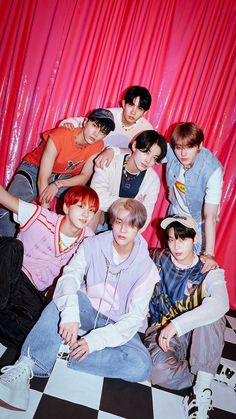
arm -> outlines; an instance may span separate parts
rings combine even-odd
[[[159,177],[155,171],[153,170],[155,169],[149,169],[145,176],[146,177],[147,175],[146,181],[144,177],[144,179],[141,185],[140,190],[138,194],[135,198],[136,199],[143,203],[147,211],[147,219],[144,226],[141,231],[145,231],[151,220],[153,211],[157,200],[160,188],[160,181]]]
[[[97,168],[104,169],[108,167],[111,163],[114,157],[114,155],[125,154],[130,154],[130,149],[128,148],[108,147],[103,151],[103,152],[99,154],[95,161],[95,164]]]
[[[77,340],[77,335],[80,324],[80,316],[77,291],[80,289],[86,269],[86,263],[84,255],[83,245],[81,244],[78,250],[69,263],[63,270],[63,275],[58,280],[53,298],[54,302],[61,313],[61,319],[59,327],[59,333],[67,344],[73,345]]]
[[[42,156],[40,164],[38,182],[38,187],[40,199],[41,204],[46,206],[47,208],[49,202],[45,200],[41,197],[42,192],[48,187],[48,181],[51,174],[52,174],[54,163],[58,153],[55,145],[54,144],[53,140],[49,137]],[[56,195],[56,190],[55,193]]]
[[[6,208],[11,211],[15,214],[18,214],[19,204],[19,199],[11,194],[7,191],[4,189],[2,185],[0,185],[0,204],[4,206]]]
[[[82,127],[84,119],[84,117],[69,117],[71,118],[67,118],[60,122],[59,126],[63,126],[71,130],[73,130],[75,128]]]
[[[215,243],[216,231],[216,220],[218,208],[220,206],[216,205],[210,204],[205,203],[203,211],[203,215],[205,223],[205,239],[206,241],[205,254],[200,257],[202,261],[204,264],[203,268],[201,272],[204,273],[208,271],[209,269],[213,269],[218,266],[217,263],[214,258]]]
[[[116,168],[114,162],[114,160],[111,165],[108,168],[102,169],[95,167],[95,171],[91,181],[91,186],[97,193],[99,197],[100,203],[100,210],[104,211],[106,212],[109,207],[115,200],[119,198],[118,192],[117,195],[112,194],[112,189],[114,188],[109,184],[114,181],[114,177],[119,175],[120,174],[116,173]]]
[[[224,278],[224,272],[221,268],[216,270],[211,270],[207,275],[205,281],[205,297],[201,305],[190,311],[184,313],[171,321],[174,325],[176,329],[178,336],[180,336],[194,329],[214,322],[221,318],[229,309],[228,295]]]
[[[124,314],[117,322],[100,328],[94,329],[84,337],[88,345],[90,353],[96,350],[100,350],[106,347],[116,347],[126,343],[135,335],[141,326],[147,315],[149,303],[155,283],[160,280],[158,272],[154,263],[149,274],[148,274],[145,281],[141,286],[140,290],[136,290],[139,295],[134,295],[130,304],[128,313]]]
[[[59,188],[63,187],[68,188],[73,186],[82,185],[86,185],[92,175],[93,171],[94,162],[93,161],[97,154],[90,157],[90,158],[85,164],[80,174],[67,179],[61,179],[47,186],[40,195],[40,200],[41,204],[45,204],[48,205],[56,195],[58,191]]]

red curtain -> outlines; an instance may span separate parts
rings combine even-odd
[[[76,0],[0,0],[0,138],[1,156],[0,179],[6,186],[23,156],[38,144],[41,132],[54,126],[66,116],[82,115],[95,107],[116,107],[124,89],[133,84],[145,85],[152,93],[153,101],[147,116],[157,130],[168,137],[168,129],[174,123],[181,121],[192,121],[201,126],[205,134],[205,145],[218,157],[225,169],[224,186],[220,219],[217,231],[216,257],[226,272],[226,278],[232,307],[236,309],[236,265],[234,260],[236,252],[235,203],[235,172],[236,160],[233,104],[234,100],[235,52],[235,38],[234,33],[236,5],[235,0]],[[167,203],[163,186],[156,206],[152,224],[145,235],[150,245],[157,245],[158,241],[156,231],[159,221],[165,214]],[[164,182],[163,169],[159,166],[158,171]]]

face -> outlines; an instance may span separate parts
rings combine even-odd
[[[146,170],[151,167],[155,164],[157,163],[157,159],[160,155],[161,153],[161,149],[157,144],[153,144],[149,150],[147,151],[142,151],[136,148],[136,146],[135,141],[132,145],[133,154],[130,158],[130,163],[134,163],[133,164],[134,167],[130,168],[135,171],[142,171]],[[127,168],[129,168],[128,165]]]
[[[184,167],[188,168],[192,167],[200,150],[202,146],[203,145],[191,147],[189,147],[182,143],[184,142],[180,142],[180,143],[175,145],[174,151],[176,156],[180,162]]]
[[[134,240],[138,232],[138,228],[134,226],[134,227],[128,224],[125,218],[129,215],[129,211],[123,208],[120,208],[118,212],[116,220],[114,222],[112,227],[114,240],[113,243],[118,253],[119,253],[120,250],[122,253],[130,253],[133,247]]]
[[[81,229],[88,225],[89,221],[90,222],[94,215],[95,211],[94,207],[89,206],[87,203],[82,202],[78,201],[77,203],[72,205],[68,207],[64,204],[63,208],[66,216],[66,220],[68,225],[69,225],[76,230],[77,229]]]
[[[86,120],[84,123],[83,130],[83,135],[84,143],[87,144],[93,144],[99,141],[104,139],[106,136],[107,135],[105,131],[100,128],[96,123],[96,122],[90,120]]]
[[[194,254],[193,250],[193,246],[194,242],[191,238],[185,238],[183,239],[179,238],[175,239],[174,229],[172,226],[169,230],[168,245],[170,250],[176,261],[183,265],[189,265],[193,260]]]
[[[145,111],[139,104],[140,104],[140,98],[139,96],[133,99],[133,103],[125,103],[124,99],[122,102],[123,112],[123,122],[126,126],[130,126],[134,124],[135,124],[136,121],[142,117]]]

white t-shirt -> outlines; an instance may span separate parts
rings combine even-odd
[[[221,167],[219,167],[213,172],[208,181],[207,184],[204,202],[209,204],[218,205],[220,204],[221,197],[222,193],[223,179],[223,175]],[[185,174],[187,170],[181,165],[180,172],[178,177],[174,185],[174,193],[177,201],[177,205],[172,207],[174,212],[180,215],[190,215],[186,202],[185,187]]]

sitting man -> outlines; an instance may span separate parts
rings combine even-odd
[[[124,98],[121,102],[123,108],[111,108],[109,109],[113,114],[115,122],[115,130],[107,135],[106,140],[106,145],[111,146],[127,148],[132,138],[144,130],[152,130],[153,128],[147,119],[143,117],[144,113],[150,108],[151,102],[151,96],[149,92],[145,87],[139,86],[131,86],[125,91]],[[83,123],[84,117],[72,117],[64,120],[60,123],[60,126],[65,126],[70,129],[78,128]],[[116,150],[117,154],[118,150]]]
[[[201,272],[203,264],[194,252],[194,245],[197,241],[197,224],[193,218],[182,216],[174,216],[164,219],[160,226],[165,229],[169,250],[151,249],[150,254],[159,271],[161,280],[156,284],[150,305],[150,327],[146,330],[145,344],[151,354],[153,365],[151,376],[151,384],[157,384],[166,388],[178,390],[190,387],[192,392],[184,400],[186,418],[207,419],[212,406],[212,396],[211,383],[214,377],[220,381],[224,380],[234,388],[236,374],[229,375],[225,374],[227,367],[221,365],[218,370],[219,374],[215,376],[219,365],[224,343],[225,320],[224,315],[229,307],[227,290],[222,269],[215,269],[203,274]],[[187,357],[190,349],[190,358]]]
[[[160,182],[159,177],[154,168],[156,164],[160,162],[165,157],[167,149],[165,138],[153,130],[149,130],[139,133],[132,145],[132,153],[119,155],[115,156],[110,165],[103,170],[95,167],[95,172],[91,181],[91,186],[98,194],[101,205],[100,209],[92,220],[93,228],[95,232],[98,222],[102,224],[102,229],[106,228],[100,218],[108,209],[113,202],[120,197],[138,199],[145,207],[147,211],[147,219],[143,230],[147,227],[151,219],[153,211],[158,195],[160,187]]]
[[[103,150],[104,146],[103,140],[109,132],[115,128],[114,118],[111,112],[105,109],[98,109],[92,111],[84,122],[82,128],[71,131],[63,127],[52,129],[43,133],[43,140],[36,149],[26,155],[13,179],[8,190],[13,195],[27,202],[32,202],[39,196],[39,203],[46,208],[50,208],[51,203],[55,196],[62,198],[66,190],[70,187],[80,185],[86,185],[92,175],[95,157]],[[12,237],[16,231],[16,224],[11,220],[9,211],[5,208],[0,208],[0,235]]]
[[[149,256],[147,244],[139,232],[146,220],[146,210],[142,203],[133,199],[119,199],[113,203],[109,210],[112,230],[84,240],[80,246],[77,253],[66,267],[62,276],[58,281],[52,302],[48,305],[24,342],[20,358],[14,366],[4,368],[4,373],[0,378],[0,400],[5,403],[5,407],[26,410],[28,406],[29,396],[29,379],[34,375],[40,377],[48,377],[52,371],[62,340],[70,346],[70,359],[68,363],[68,367],[92,374],[121,379],[133,382],[146,380],[150,376],[151,370],[151,359],[148,351],[141,341],[137,332],[142,325],[148,312],[148,307],[155,283],[159,280],[159,275],[154,263]],[[79,327],[88,332],[82,338],[77,339]]]
[[[89,187],[79,186],[71,188],[64,197],[64,216],[49,211],[37,205],[20,200],[8,192],[0,184],[0,203],[14,213],[14,219],[20,226],[20,231],[17,238],[0,238],[0,342],[9,347],[15,347],[20,346],[40,315],[47,302],[45,295],[46,291],[60,275],[62,269],[72,257],[81,242],[86,237],[94,234],[87,226],[99,207],[99,200],[95,191]]]

